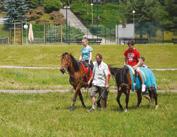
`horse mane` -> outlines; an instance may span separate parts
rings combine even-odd
[[[69,55],[71,59],[71,61],[73,64],[74,69],[76,72],[79,71],[80,67],[79,69],[79,62],[75,59],[73,55],[67,52],[66,52],[62,54],[62,59],[65,55]]]

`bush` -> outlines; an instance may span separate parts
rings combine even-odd
[[[46,12],[50,13],[50,12],[58,10],[62,7],[62,2],[61,4],[60,0],[44,0],[44,7],[46,11]]]

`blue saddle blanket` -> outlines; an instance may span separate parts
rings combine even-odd
[[[144,67],[139,67],[137,71],[140,73],[141,73],[142,77],[144,81],[144,85],[145,84],[147,89],[152,88],[150,87],[155,87],[153,88],[157,89],[157,86],[156,79],[151,69]],[[131,66],[129,66],[127,65],[129,69],[130,74],[132,83],[132,91],[136,90],[140,90],[141,88],[141,81],[139,77],[140,76],[135,76],[135,73]],[[136,82],[136,84],[134,87],[134,82]]]

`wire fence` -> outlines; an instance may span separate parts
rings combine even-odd
[[[31,41],[29,41],[29,23],[15,23],[13,24],[0,24],[0,44],[27,44],[32,43],[30,44],[36,43],[34,44],[41,43],[65,43],[69,44],[72,43],[80,43],[81,40],[86,34],[83,33],[82,30],[72,27],[68,24],[61,25],[45,24],[32,24],[33,36],[34,39]],[[162,43],[166,42],[173,43],[177,43],[177,32],[167,31],[157,25],[150,23],[146,23],[142,24],[135,24],[135,28],[134,37],[130,38],[126,38],[126,36],[123,40],[125,41],[130,39],[134,39],[137,43]],[[110,27],[110,28],[99,25],[93,25],[89,27],[88,26],[88,31],[89,37],[88,35],[89,40],[91,43],[100,44],[117,44],[116,27]],[[126,27],[125,23],[122,27]]]

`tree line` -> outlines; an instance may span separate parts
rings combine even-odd
[[[167,30],[177,31],[177,0],[99,0],[99,4],[108,4],[106,3],[114,4],[118,5],[119,9],[122,18],[121,19],[122,22],[133,22],[132,14],[134,14],[134,15],[138,24],[142,24],[150,22],[156,24],[157,24]],[[46,12],[50,12],[54,10],[59,10],[62,6],[67,5],[72,5],[73,1],[71,0],[1,0],[0,5],[0,10],[2,10],[6,11],[9,23],[14,23],[12,22],[17,21],[28,20],[26,13],[30,10],[28,9],[32,9],[37,6],[41,5],[45,7]],[[74,0],[80,2],[85,2],[85,1],[89,4],[93,2],[98,2],[98,0]],[[132,13],[132,11],[135,11],[135,13]]]

